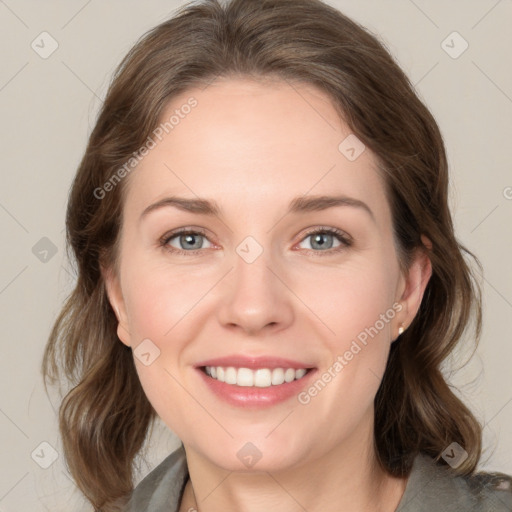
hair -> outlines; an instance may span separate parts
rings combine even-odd
[[[71,188],[66,217],[68,256],[76,263],[77,280],[52,328],[41,365],[45,383],[65,380],[70,386],[59,408],[59,425],[67,465],[79,488],[98,511],[113,511],[133,490],[134,462],[157,415],[140,385],[131,350],[117,338],[117,320],[108,299],[101,266],[116,266],[126,178],[100,199],[97,192],[140,147],[158,124],[163,110],[173,96],[219,77],[242,77],[281,80],[312,85],[325,92],[352,132],[374,153],[384,180],[392,215],[395,243],[401,268],[407,270],[414,250],[425,250],[432,263],[432,273],[413,324],[392,344],[383,380],[375,398],[374,443],[379,464],[395,477],[408,475],[414,458],[421,451],[442,464],[441,453],[454,441],[467,450],[468,458],[454,470],[458,474],[472,474],[480,460],[482,426],[444,378],[441,367],[472,324],[471,338],[478,344],[482,320],[481,287],[466,255],[481,267],[479,260],[456,239],[448,202],[448,167],[442,135],[432,115],[416,94],[413,86],[378,37],[321,0],[235,0],[224,4],[211,0],[182,5],[171,18],[148,31],[127,54],[116,69]],[[432,242],[432,248],[422,243],[421,234]]]

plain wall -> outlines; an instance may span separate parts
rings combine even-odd
[[[2,263],[0,267],[0,298],[2,350],[0,361],[0,430],[1,436],[0,511],[90,511],[67,476],[57,426],[58,396],[46,397],[39,368],[46,339],[64,298],[74,284],[65,258],[64,221],[67,193],[115,66],[143,33],[168,17],[181,2],[158,0],[146,1],[10,1],[0,3],[1,55],[0,81],[1,141],[0,225],[2,236]],[[451,169],[451,203],[458,239],[477,255],[484,265],[484,327],[480,346],[472,361],[449,377],[485,426],[481,469],[512,473],[512,284],[512,170],[510,152],[512,133],[512,73],[510,64],[512,1],[480,0],[431,1],[421,0],[333,0],[329,2],[377,34],[402,66],[439,123],[447,147]],[[142,467],[138,480],[176,447],[177,439],[161,424],[149,444],[148,464]],[[30,45],[45,30],[59,43],[56,51],[44,60]],[[470,46],[458,58],[452,58],[464,42],[450,36],[451,57],[441,43],[456,30]],[[41,466],[51,462],[52,450],[42,442],[51,444],[59,458],[45,470]],[[453,361],[460,365],[461,355]]]

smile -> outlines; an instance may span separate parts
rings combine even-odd
[[[255,387],[264,388],[272,386],[276,386],[303,378],[309,370],[305,368],[296,369],[292,368],[263,368],[253,369],[241,367],[240,368],[216,366],[204,366],[203,371],[213,379],[231,385],[243,387]]]

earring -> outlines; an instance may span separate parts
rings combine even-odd
[[[404,331],[405,330],[402,324],[399,327],[398,331],[398,335],[401,335]]]

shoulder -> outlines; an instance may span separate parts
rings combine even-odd
[[[168,456],[157,466],[135,487],[123,512],[173,512],[177,510],[188,475],[188,469],[186,461],[186,457],[183,445],[182,445]]]
[[[494,473],[479,472],[464,476],[456,474],[451,468],[437,463],[430,457],[424,454],[419,454],[415,459],[404,494],[400,502],[396,512],[424,512],[434,510],[441,512],[512,512],[512,477],[503,473],[493,472]]]
[[[479,472],[465,478],[465,482],[467,487],[473,495],[487,505],[494,505],[490,510],[502,511],[512,511],[512,476],[498,472]]]

